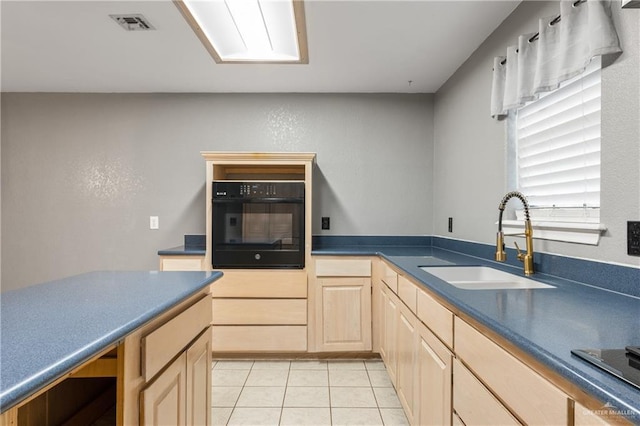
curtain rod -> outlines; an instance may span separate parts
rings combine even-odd
[[[560,14],[556,17],[551,21],[550,21],[549,25],[552,26],[556,24],[561,21],[561,16]],[[539,32],[537,32],[528,40],[530,44],[531,43],[539,39]],[[581,4],[586,2],[588,0],[577,0],[573,2],[573,7],[575,7]],[[507,61],[506,57],[505,59],[500,62],[501,65],[504,65]],[[518,50],[515,51],[518,52]]]
[[[553,26],[554,25],[561,21],[561,16],[560,14],[550,22],[549,25]],[[538,32],[532,36],[529,40],[529,42],[533,42],[539,38],[539,32]],[[575,0],[577,1],[573,2],[573,7],[575,7],[587,1],[588,0]]]

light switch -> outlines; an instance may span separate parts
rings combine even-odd
[[[159,217],[157,216],[150,216],[150,221],[149,223],[150,229],[155,230],[159,229]]]

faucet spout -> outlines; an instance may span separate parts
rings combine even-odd
[[[525,219],[525,225],[524,234],[526,242],[526,253],[522,253],[516,243],[516,247],[518,252],[517,259],[523,262],[524,271],[525,275],[530,275],[534,273],[533,258],[533,231],[530,219],[529,206],[527,201],[524,195],[517,191],[513,191],[506,194],[501,201],[498,208],[499,212],[498,229],[496,241],[496,247],[495,260],[501,262],[506,261],[506,254],[504,242],[504,234],[502,230],[502,219],[504,210],[508,201],[512,198],[518,198],[522,203],[524,207]]]

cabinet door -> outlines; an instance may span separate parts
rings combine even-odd
[[[316,280],[318,284],[320,308],[317,312],[320,327],[317,339],[319,351],[334,351],[371,350],[371,278],[356,278],[348,277],[346,278],[325,278]]]
[[[140,393],[140,414],[141,424],[150,426],[165,425],[172,425],[179,426],[186,425],[186,353],[182,353],[175,361],[170,364],[164,372],[163,372]]]
[[[445,346],[429,329],[420,323],[417,324],[418,334],[417,375],[418,379],[416,417],[416,424],[423,425],[437,425],[448,426],[452,424],[452,355]]]
[[[386,330],[386,305],[389,303],[387,294],[385,291],[386,286],[381,282],[378,291],[379,296],[378,299],[379,305],[378,309],[379,333],[379,350],[381,357],[386,364],[390,363],[389,362],[387,351]]]
[[[186,408],[187,424],[195,426],[206,426],[211,424],[211,410],[210,406],[211,396],[211,361],[212,357],[211,344],[211,334],[207,328],[201,335],[186,351]]]
[[[400,304],[397,328],[397,393],[408,419],[411,424],[415,424],[415,412],[414,391],[416,382],[415,378],[416,360],[417,351],[416,346],[417,342],[416,317],[404,304]]]
[[[396,295],[391,292],[388,288],[385,288],[386,298],[386,304],[384,310],[385,322],[385,332],[384,341],[387,357],[386,368],[392,382],[396,387],[397,379],[397,328],[399,312],[399,300]]]

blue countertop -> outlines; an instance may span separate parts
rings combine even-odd
[[[222,276],[221,272],[93,272],[6,292],[0,294],[0,410],[5,411],[116,343],[141,326],[196,293]]]
[[[206,249],[200,248],[193,248],[186,246],[177,246],[170,248],[166,249],[158,250],[157,254],[161,256],[167,255],[172,256],[204,256],[206,253]]]
[[[640,270],[594,262],[583,262],[536,252],[536,274],[531,278],[557,287],[552,289],[510,290],[464,290],[456,288],[421,270],[420,266],[441,265],[445,262],[458,265],[485,265],[522,276],[522,268],[510,249],[508,265],[491,260],[493,247],[454,241],[443,241],[429,237],[314,237],[312,256],[381,256],[423,285],[457,312],[466,314],[508,340],[553,371],[603,402],[603,410],[619,414],[634,423],[640,424],[640,390],[570,354],[572,349],[621,349],[628,345],[640,345]],[[550,273],[554,269],[569,273],[572,279],[565,279]],[[447,244],[462,250],[438,248],[434,244]]]
[[[420,266],[436,266],[445,264],[489,266],[524,277],[521,266],[517,267],[449,250],[433,247],[374,246],[347,246],[323,247],[313,251],[312,255],[379,255],[413,278],[438,297],[456,313],[464,313],[503,337],[556,373],[603,402],[603,410],[620,414],[633,423],[640,424],[640,390],[572,355],[571,349],[622,349],[628,345],[640,345],[640,297],[609,290],[543,273],[536,273],[530,278],[555,286],[551,289],[509,290],[464,290],[455,287],[422,270]],[[640,270],[635,270],[634,276],[639,286]]]
[[[206,239],[205,235],[188,235],[184,235],[184,243],[182,246],[178,246],[166,249],[159,250],[157,254],[159,255],[180,256],[204,256],[206,253]]]

